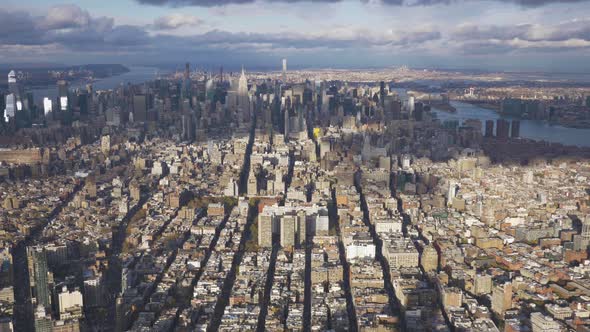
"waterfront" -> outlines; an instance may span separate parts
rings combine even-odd
[[[130,71],[125,73],[97,80],[91,83],[94,90],[106,90],[113,89],[121,85],[125,85],[129,83],[133,84],[137,84],[149,81],[154,79],[157,77],[158,69],[154,67],[128,67]],[[40,106],[44,97],[48,97],[54,99],[57,97],[57,85],[53,85],[53,86],[30,89],[34,96],[35,102]],[[84,88],[88,83],[86,82],[72,82],[69,89]]]
[[[553,125],[544,121],[536,120],[526,120],[520,119],[520,136],[524,138],[555,143],[560,143],[566,145],[574,145],[584,147],[590,147],[590,129],[570,128],[558,125]],[[456,113],[452,113],[434,109],[433,110],[441,121],[455,120],[461,123],[465,120],[470,119],[476,119],[482,121],[482,128],[487,120],[496,120],[502,118],[508,120],[513,120],[516,118],[501,115],[494,111],[474,105],[462,102],[452,101],[451,105],[457,109]]]

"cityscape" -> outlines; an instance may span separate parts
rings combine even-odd
[[[30,5],[51,6],[44,14],[9,0],[0,13],[7,25],[0,37],[0,332],[313,331],[590,332],[590,75],[566,67],[589,55],[590,40],[580,21],[516,24],[517,32],[499,26],[460,28],[463,34],[517,47],[486,67],[480,54],[463,67],[441,58],[432,63],[382,64],[382,58],[343,56],[368,48],[395,53],[399,46],[422,57],[429,43],[452,43],[441,20],[441,35],[413,31],[381,42],[373,38],[284,37],[212,30],[192,39],[184,31],[215,23],[213,16],[204,20],[185,14],[194,11],[227,19],[259,10],[260,26],[272,15],[290,25],[301,10],[334,10],[325,20],[341,20],[348,10],[364,8],[401,12],[453,10],[476,5],[468,1],[131,0],[105,6],[104,10],[157,10],[167,14],[140,28],[115,15],[101,17],[75,5],[54,4],[53,0],[34,0]],[[499,10],[498,22],[506,25],[513,13],[529,13],[531,21],[552,11],[560,19],[577,10],[580,17],[590,13],[590,1],[486,1],[481,10]],[[189,41],[215,44],[214,51],[175,49],[174,42]],[[270,48],[264,55],[242,51],[241,41]],[[325,65],[323,55],[313,62],[314,52],[328,52],[335,65]],[[516,71],[527,51],[541,54]],[[171,47],[154,61],[153,49]],[[291,8],[293,13],[268,14],[276,8]],[[545,70],[526,67],[556,62]],[[337,44],[338,50],[322,45],[328,41]],[[22,60],[11,52],[22,48]],[[482,53],[490,53],[489,46],[480,45]],[[219,43],[236,44],[220,49]]]

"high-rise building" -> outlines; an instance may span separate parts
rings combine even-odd
[[[69,103],[69,94],[68,85],[67,81],[63,80],[61,80],[57,82],[58,88],[58,97],[59,107],[61,111],[65,111],[68,109]]]
[[[36,307],[35,315],[35,319],[34,324],[35,332],[52,332],[52,321],[51,316],[46,313],[46,309],[41,305],[40,305]]]
[[[520,121],[516,120],[513,120],[511,123],[511,137],[514,138],[518,138],[520,135]]]
[[[36,303],[46,308],[51,308],[51,300],[48,273],[49,273],[48,269],[46,253],[41,247],[29,247],[27,253],[29,257],[29,270],[32,271],[32,276],[34,289],[33,293],[36,299]]]
[[[50,115],[50,114],[53,110],[52,100],[49,98],[45,97],[43,100],[44,110],[44,115],[46,116]]]
[[[141,95],[134,95],[133,100],[133,120],[136,122],[143,122],[147,120],[147,96],[143,94],[139,94]]]
[[[285,82],[286,82],[287,78],[287,59],[282,59],[282,81]]]
[[[494,135],[494,121],[492,120],[486,120],[485,125],[485,137],[493,137]]]
[[[15,117],[17,108],[17,102],[16,95],[11,93],[11,94],[6,95],[5,104],[6,104],[4,112],[4,118],[5,122],[8,122]]]
[[[509,282],[503,284],[494,286],[492,292],[492,311],[502,317],[506,311],[512,307],[512,284]]]
[[[258,217],[258,246],[260,247],[267,248],[272,247],[272,228],[273,220],[272,215],[268,214],[260,214]]]
[[[283,247],[292,247],[295,245],[296,225],[296,216],[290,215],[284,215],[280,220],[280,245]]]
[[[18,84],[15,71],[13,70],[11,70],[8,75],[8,80],[9,92],[16,95],[19,95],[20,91],[19,92]]]
[[[507,120],[502,119],[498,119],[497,121],[496,130],[496,137],[499,139],[506,140],[509,138],[509,134],[510,124]]]

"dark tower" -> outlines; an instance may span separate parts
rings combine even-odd
[[[494,135],[494,121],[492,120],[486,120],[485,125],[485,137],[493,137]]]
[[[511,126],[511,137],[514,138],[518,138],[520,135],[520,121],[518,120],[513,120]]]

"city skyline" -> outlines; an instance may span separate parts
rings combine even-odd
[[[406,65],[422,68],[452,68],[500,70],[590,72],[590,66],[584,61],[590,46],[590,21],[583,17],[590,9],[589,1],[362,1],[268,1],[264,0],[214,1],[162,1],[148,0],[111,2],[106,4],[81,1],[74,5],[52,0],[33,0],[24,4],[10,0],[0,9],[0,18],[8,24],[0,33],[0,63],[50,62],[61,63],[82,63],[111,62],[138,65],[167,64],[188,61],[199,64],[255,67],[268,66],[287,57],[292,68],[319,67],[363,68]]]

